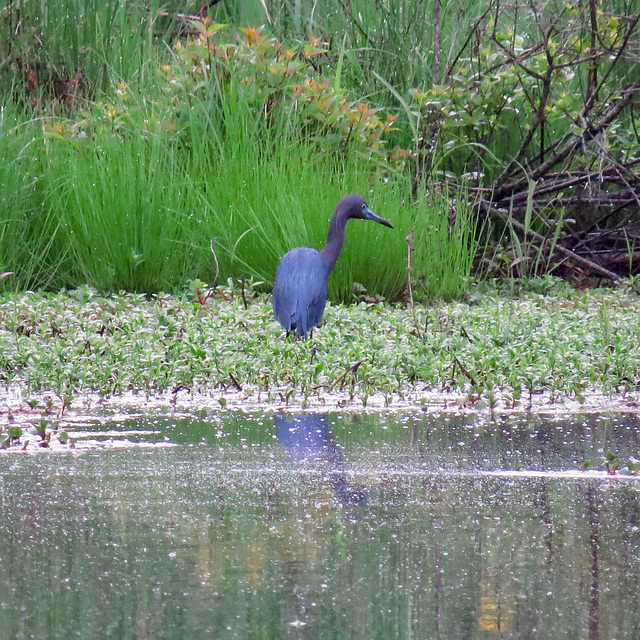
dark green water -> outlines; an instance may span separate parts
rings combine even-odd
[[[105,430],[118,428],[133,445],[80,446],[68,451],[0,455],[0,639],[67,639],[332,638],[339,639],[640,638],[640,480],[578,470],[582,461],[592,459],[598,468],[605,449],[627,456],[640,450],[638,421],[615,417],[473,425],[468,419],[400,415],[328,416],[293,425],[264,416],[202,414],[179,419],[159,416],[101,423],[83,439],[106,443]]]

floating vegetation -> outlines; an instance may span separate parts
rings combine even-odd
[[[25,400],[47,394],[55,399],[57,414],[62,414],[81,393],[109,397],[134,392],[150,396],[178,391],[212,396],[222,408],[233,393],[251,402],[308,404],[338,394],[364,408],[382,394],[388,404],[408,393],[420,404],[420,394],[454,392],[462,395],[462,405],[479,408],[525,408],[543,393],[549,403],[569,399],[582,403],[592,393],[633,399],[640,376],[640,346],[637,339],[638,296],[628,289],[583,292],[561,287],[555,294],[524,292],[513,298],[480,288],[464,302],[435,304],[407,309],[373,301],[347,306],[328,305],[323,325],[309,341],[286,340],[272,316],[269,297],[256,292],[251,286],[232,282],[209,291],[208,297],[124,294],[101,296],[87,287],[67,293],[7,295],[0,304],[0,377],[6,389],[17,387]],[[44,406],[32,410],[48,419],[51,412]]]

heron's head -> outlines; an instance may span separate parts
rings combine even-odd
[[[391,224],[371,211],[362,197],[354,194],[348,194],[339,201],[336,207],[335,213],[341,212],[347,219],[354,218],[367,220],[371,220],[388,227],[393,228]]]

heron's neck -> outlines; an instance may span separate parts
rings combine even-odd
[[[335,211],[330,221],[326,244],[320,252],[329,263],[329,273],[332,270],[343,248],[345,228],[348,218],[340,211]]]

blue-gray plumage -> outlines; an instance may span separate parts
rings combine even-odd
[[[352,218],[371,220],[391,228],[392,225],[372,212],[361,197],[351,194],[343,197],[337,204],[330,221],[326,244],[320,251],[307,247],[300,247],[290,250],[281,260],[277,268],[273,294],[273,307],[274,315],[288,334],[294,332],[299,336],[304,337],[320,324],[327,299],[327,279],[335,264],[343,247],[345,228],[347,221]]]

